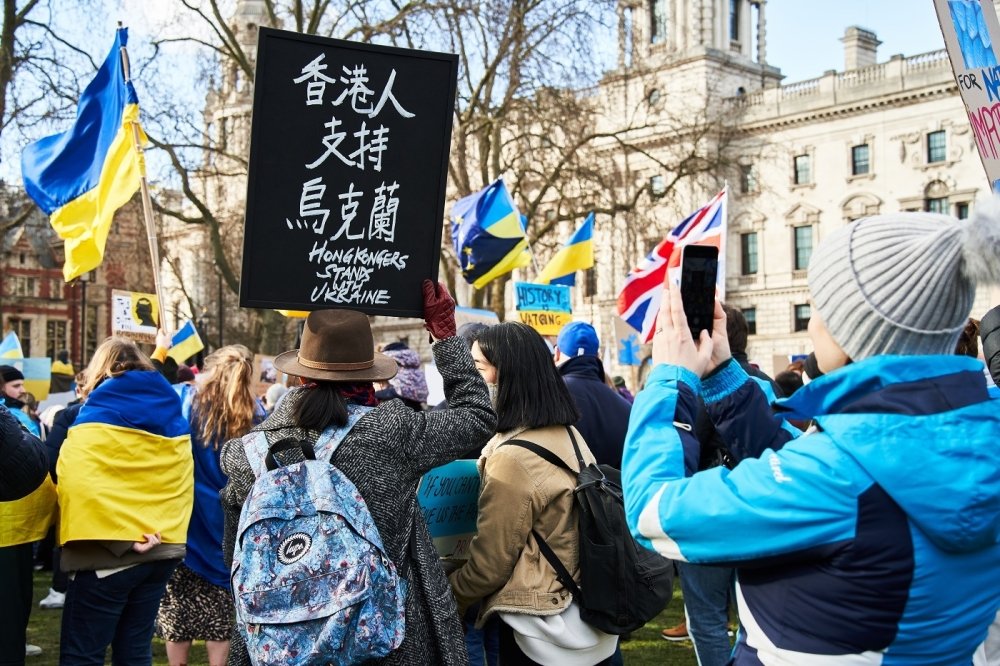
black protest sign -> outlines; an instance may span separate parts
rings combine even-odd
[[[353,43],[261,27],[257,55],[240,299],[240,306],[304,310],[342,307],[389,316],[423,316],[421,280],[437,278],[457,68],[455,55]]]

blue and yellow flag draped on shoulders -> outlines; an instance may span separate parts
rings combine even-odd
[[[589,269],[594,266],[593,230],[595,213],[591,212],[580,226],[549,262],[539,275],[535,282],[541,284],[553,284],[569,286],[575,286],[576,271]]]
[[[502,180],[498,179],[479,192],[470,195],[456,202],[452,209],[451,219],[453,242],[465,279],[478,290],[494,279],[519,267],[527,266],[531,261],[524,230],[519,213]]]
[[[127,44],[127,29],[119,27],[111,52],[81,96],[75,124],[67,131],[41,139],[26,147],[22,153],[22,175],[27,193],[50,218],[51,224],[65,244],[64,278],[69,281],[99,266],[103,259],[106,241],[115,211],[130,200],[139,187],[146,168],[131,125],[139,122],[138,99],[132,83],[126,81],[121,51]],[[139,140],[145,142],[146,136],[139,128]]]
[[[90,540],[142,541],[142,534],[160,532],[164,543],[185,543],[194,499],[194,472],[188,420],[183,416],[181,401],[171,386],[157,371],[132,370],[103,382],[90,394],[61,448],[57,466],[60,511],[59,542]]]

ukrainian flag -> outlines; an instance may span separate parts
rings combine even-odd
[[[583,223],[549,262],[539,275],[535,282],[541,284],[557,284],[569,286],[575,286],[575,271],[588,269],[594,266],[593,230],[594,222],[594,212],[588,215]]]
[[[183,416],[180,400],[170,385],[157,371],[132,370],[104,381],[89,395],[61,449],[57,464],[59,506],[59,544],[81,540],[142,541],[142,534],[160,532],[164,543],[186,544],[188,525],[194,502],[194,470],[188,420]]]
[[[188,359],[204,349],[204,345],[193,323],[189,319],[172,337],[172,344],[166,355],[172,358],[179,364],[184,362]]]
[[[527,266],[531,261],[524,230],[519,213],[502,180],[498,180],[479,192],[465,197],[454,205],[451,218],[453,242],[465,279],[478,290],[494,279],[519,267]]]
[[[0,343],[0,358],[5,359],[20,359],[24,357],[21,345],[18,337],[15,332],[10,331],[3,339]]]
[[[75,123],[68,131],[41,139],[28,146],[22,153],[22,174],[27,194],[49,215],[52,226],[65,243],[64,279],[69,281],[99,266],[103,259],[106,241],[115,211],[129,201],[139,187],[146,168],[131,125],[139,123],[139,105],[133,84],[126,81],[122,60],[123,50],[127,42],[127,29],[119,27],[111,52],[81,96]],[[139,127],[139,140],[145,143],[146,137]]]

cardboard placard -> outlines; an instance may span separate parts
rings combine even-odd
[[[455,55],[363,44],[263,28],[259,29],[240,296],[240,306],[305,311],[341,307],[378,315],[423,317],[422,279],[437,279],[458,60]]]
[[[643,356],[642,344],[639,339],[639,334],[627,323],[616,315],[613,320],[616,341],[617,359],[618,364],[624,366],[641,366]]]
[[[542,335],[557,335],[561,328],[572,321],[572,313],[569,287],[560,285],[547,285],[515,282],[516,308],[520,321],[532,327]]]
[[[996,130],[1000,123],[1000,59],[997,54],[997,46],[1000,39],[1000,23],[992,0],[933,0],[947,50],[970,122],[980,156],[993,191],[1000,193],[1000,133]]]
[[[480,479],[475,460],[457,460],[442,466],[432,469],[422,477],[417,494],[418,499],[434,544],[442,558],[457,559],[467,559],[469,545],[476,533]]]
[[[112,333],[138,342],[155,343],[160,312],[156,295],[147,293],[113,290],[111,306],[112,322]]]
[[[283,383],[287,376],[278,370],[273,363],[275,357],[255,354],[253,362],[253,379],[255,386],[255,392],[258,397],[262,397],[270,386],[276,383]]]

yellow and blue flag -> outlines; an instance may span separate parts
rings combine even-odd
[[[521,217],[501,178],[482,190],[463,198],[453,206],[451,218],[453,242],[465,279],[478,290],[494,279],[519,267],[527,266],[531,261]]]
[[[115,211],[130,200],[140,186],[140,179],[145,175],[145,166],[132,126],[139,123],[138,99],[132,83],[125,80],[122,52],[127,42],[127,28],[118,28],[112,51],[81,95],[75,124],[67,131],[38,140],[24,149],[21,160],[23,181],[28,194],[49,217],[53,228],[64,241],[65,250],[64,279],[69,281],[99,266],[103,260],[106,241]],[[145,142],[146,136],[139,127],[139,141]]]
[[[594,266],[593,231],[595,213],[591,212],[585,219],[582,224],[549,262],[541,272],[535,282],[541,284],[554,284],[570,286],[575,286],[576,271],[589,269]]]
[[[91,392],[61,447],[57,465],[59,504],[59,543],[88,540],[142,541],[142,534],[161,532],[163,543],[186,544],[188,525],[194,503],[194,469],[188,420],[184,417],[180,400],[169,383],[156,371],[131,370],[103,382]]]
[[[172,337],[172,344],[166,355],[172,358],[179,364],[182,363],[204,349],[204,345],[193,323],[189,319]]]
[[[15,332],[10,331],[3,339],[0,343],[0,359],[19,359],[24,357],[21,345],[18,337]]]

